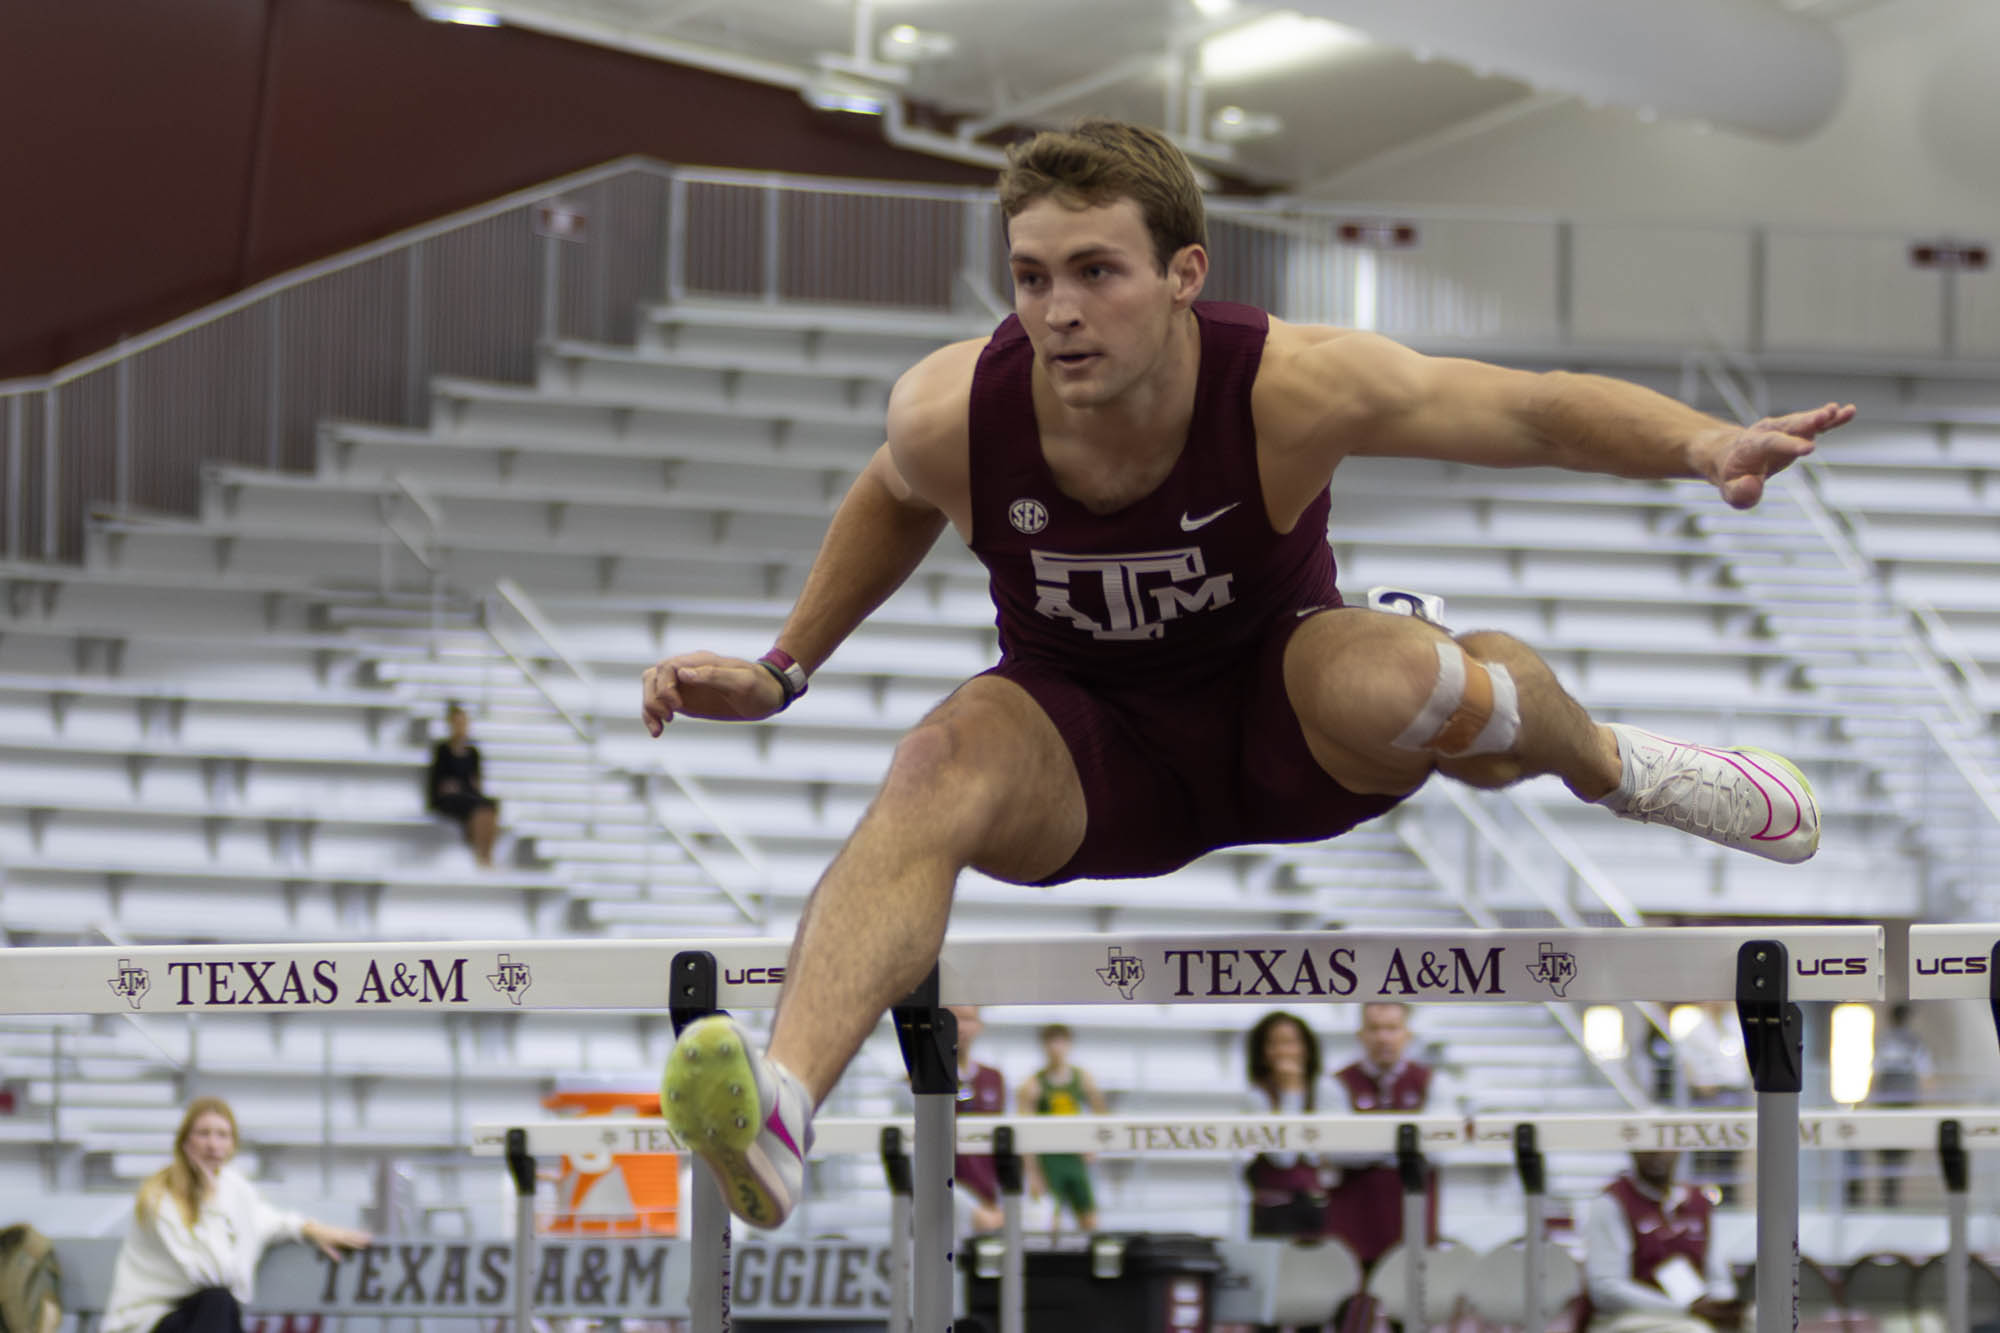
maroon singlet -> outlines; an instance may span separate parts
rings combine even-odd
[[[1085,841],[1070,862],[1048,880],[1162,874],[1217,846],[1328,838],[1394,806],[1396,798],[1354,795],[1330,780],[1310,757],[1283,687],[1283,649],[1303,614],[1340,605],[1326,529],[1331,497],[1315,496],[1289,534],[1272,530],[1261,487],[1251,397],[1269,326],[1265,312],[1240,304],[1196,303],[1201,342],[1196,393],[1186,443],[1170,474],[1153,492],[1110,514],[1096,514],[1061,491],[1043,453],[1033,399],[1033,348],[1015,316],[1003,320],[979,358],[970,397],[971,550],[988,568],[1004,658],[992,672],[1025,688],[1061,730],[1084,787],[1089,821]]]
[[[1201,333],[1200,367],[1186,445],[1169,476],[1150,494],[1110,514],[1097,514],[1061,492],[1042,452],[1032,393],[1033,348],[1015,316],[1002,322],[977,363],[971,401],[973,552],[987,566],[1006,656],[1048,665],[1076,678],[1139,686],[1200,681],[1239,666],[1273,621],[1303,608],[1339,605],[1333,556],[1326,535],[1330,495],[1317,496],[1287,535],[1270,526],[1259,476],[1251,396],[1269,325],[1263,310],[1227,303],[1196,304]]]

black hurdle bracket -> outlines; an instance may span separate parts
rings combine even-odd
[[[912,1175],[910,1158],[905,1148],[903,1132],[896,1126],[887,1126],[880,1132],[879,1151],[887,1185],[893,1195],[907,1198],[912,1192]]]
[[[1736,1003],[1746,1058],[1756,1092],[1799,1094],[1802,1090],[1802,1011],[1788,999],[1789,952],[1780,940],[1744,942],[1739,951],[1736,985]]]
[[[1962,1195],[1969,1190],[1969,1155],[1963,1143],[1962,1123],[1955,1119],[1947,1119],[1940,1122],[1938,1129],[1938,1157],[1946,1188],[1949,1192]]]
[[[935,966],[922,983],[906,998],[891,1008],[891,1016],[914,1095],[955,1095],[958,1091],[958,1065],[955,1016],[938,1004],[939,976]]]
[[[1403,1190],[1406,1194],[1425,1192],[1428,1181],[1428,1163],[1421,1149],[1418,1126],[1411,1124],[1402,1124],[1397,1127],[1396,1140],[1397,1167]]]
[[[670,967],[669,1013],[676,1036],[696,1020],[718,1012],[718,974],[715,956],[711,952],[690,950],[676,953]]]
[[[1003,1194],[1017,1196],[1023,1193],[1025,1177],[1024,1158],[1015,1151],[1014,1132],[1012,1127],[1002,1125],[993,1130],[992,1155],[999,1187]]]
[[[1546,1171],[1545,1158],[1539,1147],[1536,1126],[1530,1122],[1516,1125],[1514,1136],[1515,1161],[1519,1178],[1524,1194],[1543,1196],[1546,1192]]]
[[[515,1187],[515,1194],[532,1196],[535,1192],[536,1160],[528,1151],[527,1131],[521,1128],[511,1128],[506,1132],[505,1147],[506,1162]]]

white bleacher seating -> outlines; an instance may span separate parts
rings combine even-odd
[[[48,581],[9,567],[0,657],[0,755],[21,764],[0,786],[0,845],[9,880],[0,920],[18,938],[62,937],[107,924],[138,940],[172,936],[176,900],[218,920],[186,933],[212,938],[586,931],[667,935],[790,929],[818,872],[862,811],[902,732],[997,650],[983,573],[949,532],[913,579],[817,676],[806,704],[757,729],[682,720],[657,744],[632,719],[637,674],[661,656],[695,646],[754,653],[775,635],[843,491],[881,442],[883,405],[896,374],[930,346],[975,331],[954,320],[799,308],[686,305],[651,310],[633,349],[564,342],[540,348],[535,387],[435,380],[428,430],[324,421],[312,476],[211,468],[198,519],[106,514],[91,526],[87,567]],[[1706,518],[1719,504],[1704,486],[1356,459],[1336,476],[1333,536],[1348,589],[1386,582],[1444,593],[1453,627],[1507,629],[1545,651],[1562,680],[1602,714],[1706,739],[1769,745],[1802,760],[1838,828],[1807,878],[1667,832],[1616,822],[1545,781],[1522,793],[1646,909],[1706,916],[1736,909],[1866,913],[1915,898],[1896,840],[1908,814],[1890,795],[1904,752],[1852,744],[1870,714],[1810,675],[1838,667],[1745,582],[1746,549],[1801,538],[1773,506],[1732,546]],[[1462,819],[1428,798],[1327,848],[1248,848],[1222,853],[1162,881],[1029,890],[967,875],[957,901],[959,930],[1464,925]],[[339,1151],[447,1148],[446,1086],[480,1109],[530,1109],[550,1078],[586,1070],[646,1083],[666,1047],[662,1024],[504,1015],[498,1020],[333,1033]],[[1254,1015],[1227,1007],[1160,1018],[1117,1010],[995,1011],[986,1057],[1026,1072],[1034,1024],[1058,1017],[1079,1028],[1082,1058],[1127,1109],[1234,1109],[1242,1084],[1236,1038]],[[1606,1106],[1615,1096],[1539,1007],[1428,1010],[1419,1027],[1492,1107]],[[269,1138],[273,1170],[313,1161],[327,1047],[318,1022],[202,1023],[200,1069],[265,1120],[302,1123]],[[1904,454],[1936,454],[1894,487],[1858,474],[1866,531],[1895,544],[1939,518],[1978,524],[1951,500],[2000,448],[1967,426],[1947,443],[1907,422],[1872,437],[1884,473]],[[421,772],[446,699],[468,703],[515,863],[477,873],[452,829],[422,812]],[[524,588],[596,684],[588,688],[529,638],[530,682],[478,620],[475,603],[505,577]],[[67,1107],[108,1160],[139,1161],[157,1106]],[[1109,1213],[1135,1217],[1181,1189],[1215,1190],[1227,1168],[1119,1175]],[[1489,867],[1479,909],[1546,921],[1541,898],[1472,843]],[[1962,626],[2000,655],[2000,599],[1961,579]],[[889,1098],[894,1059],[872,1046],[842,1106]],[[160,1077],[169,1065],[123,1029],[100,1037]],[[1889,566],[1895,579],[1951,569],[1947,559],[1903,551]],[[824,1168],[825,1180],[867,1177],[852,1163]],[[595,733],[580,739],[543,691]],[[761,870],[731,849],[740,834],[762,859]]]

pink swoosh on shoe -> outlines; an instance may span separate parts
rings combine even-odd
[[[1775,805],[1765,787],[1747,772],[1745,774],[1765,797],[1770,814],[1763,832],[1751,836],[1752,840],[1783,840],[1799,830],[1803,822],[1803,803],[1778,776],[1747,758],[1729,754],[1721,754],[1723,758],[1743,772],[1746,765],[1769,780],[1792,797],[1795,811],[1794,825],[1783,834],[1773,835],[1769,831],[1775,816]]]
[[[782,1120],[778,1109],[775,1106],[767,1120],[765,1128],[776,1135],[793,1154],[795,1158],[802,1160],[803,1156]]]

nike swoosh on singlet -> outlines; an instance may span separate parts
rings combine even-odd
[[[1219,518],[1237,507],[1242,502],[1234,502],[1203,516],[1193,517],[1184,512],[1180,519],[1180,525],[1183,531],[1192,532]]]

